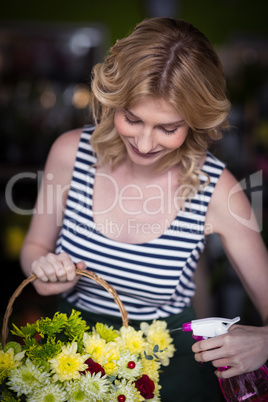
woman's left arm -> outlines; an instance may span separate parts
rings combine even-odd
[[[263,321],[263,327],[257,327],[237,325],[231,327],[228,334],[195,343],[193,349],[197,361],[211,361],[215,367],[229,366],[228,370],[215,372],[220,377],[225,378],[255,370],[264,364],[268,358],[268,254],[252,209],[249,201],[240,185],[226,168],[222,174],[217,184],[210,202],[206,218],[206,227],[210,227],[214,233],[219,234],[227,256],[261,317]]]

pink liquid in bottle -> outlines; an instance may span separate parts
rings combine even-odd
[[[219,379],[220,386],[223,394],[227,402],[240,401],[250,401],[254,402],[261,401],[268,401],[268,368],[264,365],[259,369],[255,371],[230,378],[226,379]],[[219,370],[225,370],[228,368],[224,367]]]

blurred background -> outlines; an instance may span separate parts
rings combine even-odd
[[[52,142],[64,131],[84,125],[90,121],[88,106],[90,74],[93,65],[102,60],[107,50],[116,40],[125,36],[145,17],[166,16],[188,20],[206,34],[215,47],[224,65],[229,97],[233,105],[230,120],[232,127],[213,151],[225,162],[241,183],[254,207],[263,236],[267,245],[268,198],[267,193],[268,165],[268,2],[264,0],[183,0],[78,0],[74,3],[63,0],[39,2],[30,0],[23,2],[14,0],[1,5],[0,22],[0,215],[1,232],[0,253],[1,270],[0,301],[1,323],[9,298],[24,278],[20,270],[19,259],[20,248],[28,226],[40,182],[45,161]],[[218,237],[214,235],[209,238],[207,250],[201,260],[197,280],[201,285],[196,300],[199,316],[216,315],[231,317],[239,314],[244,322],[259,325],[259,317],[243,289],[233,269],[227,260]],[[55,297],[39,297],[30,284],[14,306],[12,321],[22,325],[52,311],[56,303]]]

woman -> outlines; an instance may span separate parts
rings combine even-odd
[[[230,366],[227,371],[216,371],[216,376],[224,378],[257,369],[267,360],[268,324],[268,289],[267,251],[256,227],[246,227],[234,218],[235,214],[245,218],[251,215],[250,206],[242,190],[229,197],[237,182],[223,164],[208,152],[209,143],[221,138],[221,130],[226,129],[230,105],[225,93],[225,81],[220,61],[206,37],[189,23],[166,18],[154,18],[141,22],[130,36],[118,41],[111,49],[104,63],[98,64],[93,70],[91,106],[96,125],[66,133],[55,141],[48,158],[34,216],[22,249],[21,262],[26,275],[37,274],[36,289],[42,295],[61,294],[61,310],[68,312],[73,308],[80,309],[90,325],[99,320],[118,328],[121,324],[118,309],[107,292],[89,280],[75,277],[75,267],[94,271],[115,287],[128,312],[132,325],[138,327],[141,320],[166,319],[171,330],[194,318],[191,302],[195,289],[193,277],[198,259],[205,245],[205,237],[211,233],[218,233],[232,264],[263,319],[264,326],[259,328],[236,325],[225,335],[192,344],[190,335],[173,332],[177,353],[161,378],[163,401],[173,400],[175,395],[179,395],[181,401],[218,401],[218,386],[213,367]],[[45,209],[44,200],[50,201]],[[200,365],[200,361],[213,363]],[[53,201],[49,196],[53,190]]]

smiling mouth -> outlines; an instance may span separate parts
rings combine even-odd
[[[144,157],[152,157],[158,154],[160,151],[146,153],[142,153],[135,147],[131,144],[130,144],[133,151],[138,155]]]

